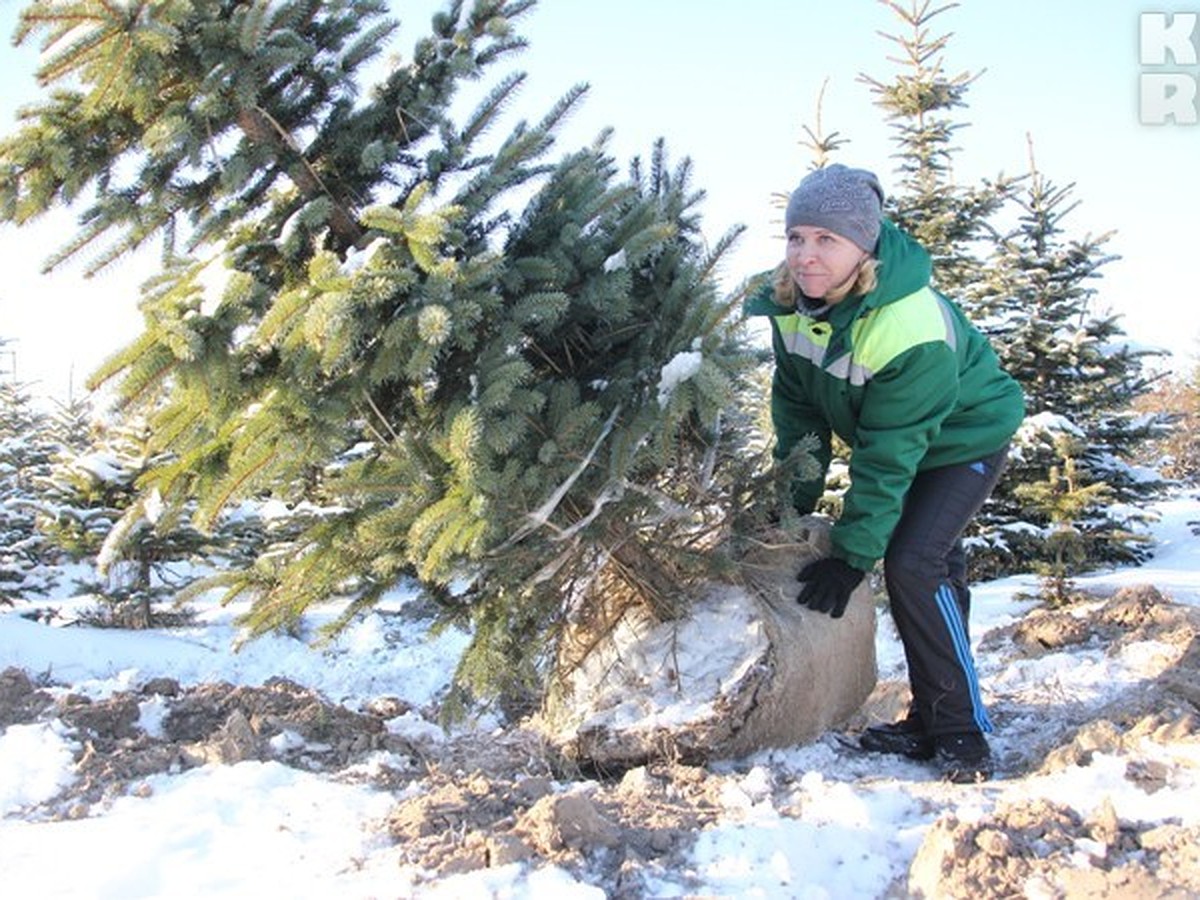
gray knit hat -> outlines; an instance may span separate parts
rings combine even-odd
[[[877,178],[871,171],[833,164],[813,171],[806,175],[791,195],[786,208],[785,224],[787,231],[799,224],[824,228],[850,240],[866,252],[873,252],[879,235],[884,193]]]

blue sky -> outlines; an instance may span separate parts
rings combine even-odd
[[[814,123],[817,97],[825,82],[824,127],[850,140],[837,159],[876,170],[887,188],[893,179],[891,134],[859,73],[887,81],[897,69],[886,57],[897,49],[878,34],[904,27],[891,11],[874,0],[835,3],[804,0],[743,0],[739,3],[690,0],[608,0],[604,3],[543,0],[519,26],[532,46],[505,66],[528,71],[528,81],[507,122],[537,118],[573,83],[588,82],[592,90],[560,137],[559,150],[572,150],[609,125],[615,129],[612,149],[620,160],[647,153],[656,137],[665,137],[672,158],[692,157],[695,187],[705,190],[704,225],[713,238],[739,223],[749,228],[722,273],[729,285],[775,262],[782,248],[772,194],[790,191],[809,165],[802,126]],[[1116,231],[1107,247],[1122,258],[1105,267],[1097,303],[1124,314],[1123,326],[1132,339],[1171,350],[1178,365],[1193,365],[1200,350],[1200,298],[1191,274],[1194,240],[1190,226],[1200,204],[1200,181],[1195,174],[1200,125],[1142,125],[1138,109],[1140,12],[1195,12],[1200,4],[1163,6],[1115,0],[1100,4],[1074,0],[966,1],[934,19],[935,33],[954,32],[945,56],[946,71],[981,73],[967,95],[955,174],[960,182],[1026,170],[1030,135],[1042,173],[1060,185],[1074,183],[1078,207],[1067,220],[1068,237]],[[134,259],[87,283],[73,266],[48,278],[37,274],[37,264],[62,238],[71,220],[61,215],[29,229],[0,228],[0,261],[7,274],[0,296],[0,336],[15,337],[20,375],[61,396],[72,372],[75,386],[109,352],[137,333],[136,286],[151,262]],[[30,99],[35,50],[6,47],[0,121],[9,128],[16,105]],[[397,2],[393,6],[403,25],[393,50],[404,55],[440,1]],[[20,3],[0,0],[0,30],[10,35]],[[1196,66],[1169,68],[1200,77]]]

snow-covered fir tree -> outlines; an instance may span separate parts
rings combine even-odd
[[[153,491],[141,493],[137,483],[161,461],[151,446],[149,430],[144,419],[135,418],[124,422],[97,424],[91,444],[76,452],[61,452],[40,493],[40,528],[75,561],[90,564],[94,577],[84,577],[75,587],[94,593],[102,605],[96,613],[99,620],[134,627],[147,627],[168,615],[160,606],[197,577],[197,567],[217,550],[217,539],[198,531],[181,511],[167,508]]]
[[[975,550],[981,563],[987,558],[989,570],[1002,571],[1049,554],[1045,534],[1060,531],[1062,525],[1044,510],[1026,503],[1016,485],[1045,483],[1063,464],[1062,443],[1069,438],[1076,493],[1092,500],[1077,509],[1081,551],[1069,561],[1076,571],[1106,562],[1138,561],[1145,554],[1145,503],[1160,494],[1165,485],[1158,471],[1141,464],[1141,447],[1146,439],[1165,432],[1165,418],[1135,410],[1135,401],[1149,390],[1155,378],[1144,363],[1160,354],[1129,342],[1116,316],[1098,308],[1098,281],[1104,266],[1115,258],[1105,249],[1111,235],[1070,237],[1065,219],[1076,206],[1072,185],[1057,186],[1038,169],[1031,149],[1029,174],[1011,201],[1019,214],[1015,226],[997,242],[982,276],[967,289],[968,308],[987,331],[1006,369],[1024,386],[1028,418],[1015,439],[1009,474],[980,519]],[[1085,492],[1089,485],[1105,485],[1105,489],[1091,496]]]
[[[76,591],[94,594],[102,604],[95,612],[97,619],[110,623],[142,625],[173,620],[162,602],[184,596],[183,590],[210,570],[253,563],[267,547],[267,517],[280,529],[289,516],[283,511],[264,517],[260,504],[249,501],[226,513],[213,531],[202,535],[184,515],[166,522],[153,502],[139,507],[138,478],[155,466],[146,456],[148,431],[144,418],[117,422],[94,418],[88,399],[55,402],[47,421],[57,449],[48,473],[37,481],[36,500],[38,529],[66,560],[83,564],[76,568]],[[133,531],[114,536],[115,527]]]
[[[712,272],[734,236],[704,246],[687,161],[672,166],[661,144],[623,176],[602,135],[592,145],[550,160],[556,129],[585,93],[573,88],[539,121],[492,136],[522,75],[500,76],[461,124],[449,118],[454,92],[523,44],[512,29],[530,0],[451,2],[409,56],[369,90],[356,77],[395,28],[372,0],[77,4],[45,0],[26,9],[17,38],[45,37],[42,82],[69,84],[26,113],[23,128],[0,145],[0,216],[18,223],[79,196],[91,196],[80,234],[51,263],[89,247],[99,267],[158,234],[166,239],[167,263],[142,294],[143,334],[102,368],[129,409],[149,409],[151,469],[140,475],[141,509],[126,515],[126,533],[152,496],[174,511],[195,503],[197,524],[212,529],[229,506],[250,497],[318,511],[289,549],[246,571],[241,586],[256,598],[248,623],[257,631],[287,626],[315,601],[346,597],[346,617],[375,602],[403,576],[415,577],[437,594],[449,615],[474,621],[474,642],[459,673],[462,683],[515,696],[533,690],[558,622],[593,595],[598,571],[664,616],[673,615],[682,580],[712,555],[740,458],[721,449],[735,418],[721,415],[753,357],[738,332],[736,304],[717,296]],[[201,272],[215,258],[226,267],[224,292],[213,296]]]
[[[36,517],[38,530],[68,559],[76,562],[95,554],[112,519],[104,513],[92,512],[96,504],[107,506],[93,488],[93,478],[75,471],[74,462],[89,451],[94,436],[91,403],[86,399],[72,398],[66,402],[52,401],[52,410],[47,417],[48,427],[55,440],[56,448],[47,471],[36,482],[37,510]],[[94,583],[89,579],[84,587],[89,587]],[[104,524],[94,523],[99,516]]]
[[[35,405],[28,386],[7,378],[0,378],[0,601],[43,594],[55,585],[52,564],[57,561],[55,550],[38,529],[39,484],[48,473],[58,448],[47,414]]]
[[[92,441],[95,415],[91,399],[87,396],[80,397],[72,394],[65,401],[50,397],[49,426],[62,453],[79,453],[86,449]]]

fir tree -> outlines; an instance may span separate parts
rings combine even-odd
[[[346,598],[344,622],[409,575],[439,597],[449,620],[471,620],[474,640],[459,672],[462,685],[519,698],[536,691],[557,624],[620,585],[628,602],[648,603],[663,617],[677,613],[682,582],[711,563],[742,462],[730,453],[739,419],[721,415],[752,359],[738,331],[734,302],[717,297],[712,273],[735,233],[708,251],[702,242],[688,162],[671,166],[661,143],[623,178],[602,137],[556,162],[547,159],[558,125],[584,94],[574,88],[536,124],[518,123],[505,137],[488,138],[521,76],[502,77],[460,126],[446,110],[457,85],[520,45],[511,21],[533,4],[524,0],[457,1],[433,19],[433,34],[374,90],[361,92],[352,74],[390,32],[378,2],[96,3],[85,42],[72,4],[34,3],[21,34],[47,33],[46,80],[71,73],[83,87],[27,112],[23,130],[0,146],[0,214],[19,221],[91,190],[83,232],[65,254],[108,236],[98,266],[157,232],[187,239],[169,246],[162,273],[143,288],[144,334],[104,365],[96,380],[116,379],[126,408],[149,410],[151,467],[138,477],[139,499],[115,528],[132,535],[156,497],[172,517],[194,508],[196,524],[211,530],[237,501],[262,497],[312,511],[311,519],[249,568],[222,576],[231,596],[246,591],[256,598],[247,622],[254,632],[290,626],[315,601]],[[201,274],[207,258],[216,256],[229,268],[223,294],[208,297]],[[86,49],[110,41],[138,46],[139,60]]]
[[[158,608],[197,577],[197,563],[213,554],[218,537],[201,534],[180,511],[168,509],[153,492],[140,494],[137,482],[158,464],[145,420],[136,419],[122,423],[99,426],[92,442],[80,452],[62,452],[39,492],[41,530],[75,561],[92,564],[96,577],[79,583],[76,587],[94,592],[106,607],[97,614],[102,622],[142,628],[171,618]]]
[[[51,398],[51,411],[49,415],[49,427],[61,453],[78,453],[84,451],[92,442],[94,413],[91,400],[86,397],[80,398],[72,396],[64,401]]]
[[[1158,354],[1130,345],[1116,316],[1094,310],[1101,269],[1115,258],[1104,250],[1111,234],[1070,239],[1064,220],[1077,205],[1072,198],[1073,185],[1057,186],[1039,170],[1030,150],[1030,169],[1022,191],[1011,198],[1020,213],[1015,227],[996,244],[983,276],[968,291],[969,307],[987,330],[1004,366],[1024,387],[1028,417],[1010,463],[1010,473],[979,523],[980,547],[992,546],[989,566],[999,572],[1037,553],[1026,532],[1012,525],[1029,521],[1040,528],[1049,524],[1043,509],[1025,507],[1017,484],[1045,482],[1052,468],[1061,466],[1060,436],[1064,423],[1080,436],[1071,457],[1078,485],[1106,484],[1089,509],[1079,509],[1086,562],[1134,562],[1144,557],[1145,541],[1136,537],[1147,521],[1146,502],[1160,494],[1165,483],[1155,470],[1136,464],[1142,442],[1165,429],[1164,418],[1135,411],[1134,402],[1151,388],[1154,377],[1143,368],[1145,359]]]
[[[1050,523],[1040,536],[1038,558],[1034,568],[1042,577],[1042,596],[1053,606],[1064,606],[1072,600],[1074,591],[1073,576],[1086,569],[1091,555],[1087,549],[1088,535],[1084,524],[1100,510],[1110,498],[1111,490],[1105,482],[1081,483],[1075,457],[1084,447],[1077,437],[1061,430],[1054,440],[1054,451],[1060,462],[1051,466],[1044,481],[1020,484],[1015,489],[1016,495],[1025,502],[1027,508],[1036,512]]]
[[[73,562],[93,563],[106,537],[130,501],[132,486],[129,478],[122,469],[113,467],[104,456],[88,449],[80,452],[61,454],[40,486],[38,526],[41,532]],[[82,589],[100,591],[99,582],[92,577],[76,586]]]
[[[54,584],[52,565],[57,560],[54,550],[37,528],[39,482],[47,475],[57,448],[46,413],[35,407],[27,386],[10,380],[0,380],[0,600],[9,601],[47,592]]]
[[[1013,179],[1002,176],[973,185],[960,184],[954,176],[954,159],[961,149],[955,144],[956,134],[968,124],[957,120],[956,113],[966,107],[966,94],[979,73],[947,74],[943,54],[952,34],[932,34],[935,18],[959,6],[955,2],[934,7],[931,0],[912,0],[906,5],[894,0],[879,0],[901,21],[900,33],[883,35],[896,49],[898,55],[888,58],[900,68],[890,80],[880,80],[864,73],[859,79],[868,85],[894,131],[896,175],[889,192],[887,213],[898,225],[916,237],[933,257],[937,285],[953,297],[980,275],[977,242],[989,240],[994,232],[989,222],[1013,187]]]
[[[42,35],[44,57],[37,74],[41,84],[64,84],[45,101],[22,110],[23,129],[0,146],[5,168],[0,181],[0,211],[7,220],[23,223],[55,205],[90,197],[79,235],[48,261],[47,267],[91,247],[89,270],[97,270],[154,236],[185,231],[189,250],[213,241],[265,208],[265,230],[278,233],[283,222],[294,217],[293,241],[322,231],[329,247],[344,251],[364,235],[355,214],[416,142],[435,128],[456,81],[474,74],[482,63],[520,44],[506,37],[506,17],[519,13],[528,2],[479,2],[462,30],[453,11],[437,18],[434,36],[420,44],[410,64],[396,68],[367,105],[356,105],[356,70],[375,57],[395,27],[382,0],[285,0],[277,3],[218,0],[38,0],[24,10],[14,39],[19,43]],[[488,31],[496,36],[484,49],[475,45]]]
[[[57,445],[49,470],[38,481],[36,488],[38,503],[37,523],[39,531],[70,560],[77,562],[95,555],[112,521],[112,517],[94,511],[97,506],[107,506],[94,489],[95,476],[75,464],[87,455],[92,445],[93,433],[91,404],[86,400],[72,400],[65,403],[55,401],[55,410],[49,417],[49,426]]]

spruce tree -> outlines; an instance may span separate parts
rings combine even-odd
[[[61,453],[78,453],[84,451],[92,442],[94,413],[92,401],[87,397],[77,397],[73,395],[64,400],[50,398],[51,408],[49,415],[49,427]]]
[[[39,478],[35,488],[38,501],[37,528],[69,561],[78,562],[95,555],[113,521],[111,515],[95,511],[96,506],[107,507],[93,488],[97,478],[76,463],[88,455],[93,441],[92,409],[89,401],[72,399],[66,402],[54,401],[54,410],[49,416],[49,427],[57,446],[48,471]],[[83,587],[91,588],[95,583],[90,580]]]
[[[966,95],[979,73],[962,72],[952,75],[946,72],[944,54],[951,33],[934,34],[935,18],[959,6],[952,2],[935,7],[930,0],[911,0],[906,4],[893,0],[880,0],[900,21],[899,33],[882,35],[896,48],[896,56],[888,58],[899,66],[891,79],[881,80],[864,73],[858,77],[868,86],[894,132],[896,168],[886,212],[901,227],[913,235],[932,255],[936,285],[953,298],[981,274],[976,242],[989,240],[994,232],[991,221],[1013,186],[1013,179],[1003,176],[964,185],[955,176],[954,161],[961,149],[956,143],[957,133],[968,125],[956,117],[967,106]]]
[[[56,584],[53,566],[58,556],[37,527],[39,508],[38,486],[49,471],[57,448],[47,414],[35,406],[28,386],[8,379],[0,379],[0,599],[8,602],[46,593]]]
[[[162,461],[155,456],[145,419],[135,418],[120,423],[99,425],[90,444],[78,452],[62,451],[48,475],[43,479],[39,497],[41,531],[74,561],[88,564],[94,576],[81,580],[75,587],[94,593],[103,605],[95,613],[100,622],[140,628],[173,620],[173,616],[161,608],[203,571],[203,560],[213,555],[219,536],[201,534],[180,511],[167,508],[153,492],[141,494],[137,482]]]
[[[57,204],[86,202],[80,233],[47,261],[47,268],[88,248],[90,272],[99,269],[155,236],[167,237],[166,250],[172,250],[179,231],[189,252],[264,214],[263,232],[277,234],[289,218],[293,243],[323,230],[322,243],[344,252],[364,235],[354,215],[411,145],[437,127],[440,112],[460,78],[473,76],[483,62],[520,44],[506,37],[506,19],[530,4],[526,2],[479,2],[463,28],[457,26],[459,3],[435,22],[435,35],[418,46],[410,65],[396,67],[368,104],[358,105],[355,72],[376,56],[395,27],[382,0],[285,0],[281,2],[230,2],[226,0],[37,0],[22,12],[15,38],[19,44],[40,35],[44,52],[37,76],[43,85],[62,85],[49,98],[20,111],[24,127],[0,147],[5,166],[0,182],[0,211],[6,220],[24,223]],[[483,49],[475,46],[488,30],[497,34]]]
[[[60,256],[108,238],[99,266],[159,232],[167,238],[163,270],[142,291],[143,334],[104,365],[95,380],[115,379],[126,408],[148,410],[154,465],[138,478],[141,499],[120,525],[129,533],[150,496],[212,530],[232,503],[262,497],[313,509],[311,520],[251,567],[222,576],[231,596],[247,590],[256,599],[246,622],[253,632],[288,627],[313,603],[335,597],[347,601],[340,625],[408,576],[438,597],[449,621],[471,621],[475,639],[459,670],[462,685],[517,698],[536,692],[558,623],[614,592],[667,616],[677,614],[682,582],[709,569],[742,462],[729,452],[738,419],[721,415],[749,366],[732,303],[717,296],[712,273],[735,233],[705,248],[687,161],[672,166],[661,142],[622,177],[604,136],[555,162],[548,158],[558,126],[585,93],[573,88],[539,122],[490,138],[521,76],[501,77],[459,126],[447,109],[457,87],[518,46],[512,20],[533,5],[525,0],[452,2],[406,63],[363,92],[353,74],[392,31],[379,2],[224,2],[96,4],[84,35],[72,3],[33,3],[20,34],[47,34],[46,80],[73,74],[82,85],[27,113],[24,128],[0,146],[0,214],[16,222],[91,191],[82,233]],[[201,272],[212,257],[227,267],[224,290],[213,297]],[[114,48],[137,46],[133,60]]]
[[[1024,504],[1017,484],[1046,482],[1052,468],[1062,467],[1061,436],[1065,428],[1077,435],[1071,455],[1075,482],[1079,487],[1103,484],[1107,489],[1092,497],[1090,506],[1078,509],[1083,552],[1080,566],[1111,562],[1135,562],[1145,557],[1146,503],[1160,495],[1165,485],[1160,473],[1140,464],[1142,443],[1165,429],[1165,418],[1136,411],[1134,402],[1151,388],[1155,377],[1145,369],[1145,361],[1160,354],[1130,344],[1116,316],[1095,308],[1103,267],[1116,258],[1105,250],[1112,234],[1070,238],[1065,219],[1075,208],[1073,185],[1057,186],[1038,169],[1031,148],[1029,170],[1021,191],[1010,199],[1019,213],[1015,226],[999,240],[986,262],[986,274],[968,290],[969,306],[988,331],[1004,366],[1024,387],[1028,418],[1016,441],[1008,476],[979,522],[977,549],[990,548],[988,568],[999,572],[1039,554],[1037,542],[1023,526],[1028,522],[1040,529],[1051,524],[1044,510]]]
[[[1049,467],[1045,480],[1018,484],[1014,492],[1024,503],[1026,508],[1048,521],[1049,525],[1040,532],[1034,569],[1041,577],[1043,598],[1052,606],[1066,605],[1073,599],[1074,587],[1073,576],[1086,569],[1089,558],[1088,539],[1084,526],[1111,497],[1109,486],[1103,482],[1081,483],[1076,463],[1077,454],[1083,449],[1082,441],[1067,430],[1062,430],[1054,437],[1053,446],[1059,461]]]

